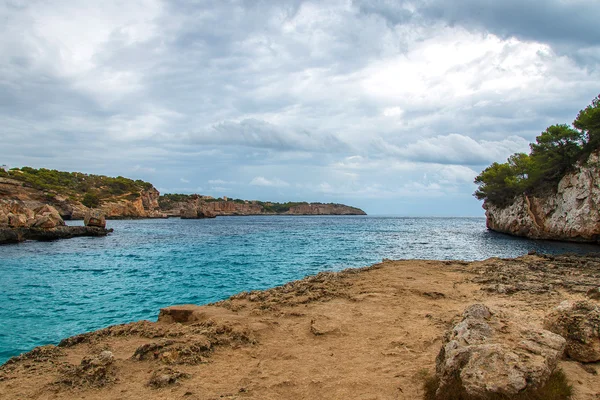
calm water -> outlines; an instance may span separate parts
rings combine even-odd
[[[532,249],[548,253],[600,251],[598,246],[570,244],[519,239],[487,231],[484,218],[320,217],[221,217],[209,220],[164,220],[108,221],[115,232],[106,238],[78,238],[54,242],[32,242],[0,247],[0,364],[13,356],[39,345],[58,342],[62,338],[114,324],[144,319],[155,320],[160,307],[185,303],[200,304],[220,300],[240,291],[267,288],[322,271],[364,266],[389,258],[455,259],[474,260],[495,256],[510,257],[521,255]]]

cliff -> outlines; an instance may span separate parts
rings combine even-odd
[[[573,171],[566,174],[559,182],[555,191],[543,195],[531,196],[524,194],[516,196],[513,202],[504,208],[486,201],[483,206],[486,211],[487,227],[492,230],[504,233],[538,239],[545,239],[600,243],[600,214],[599,210],[600,194],[600,153],[596,152],[591,154],[586,162],[578,164]]]
[[[77,195],[74,191],[49,189],[45,190],[34,187],[27,182],[21,181],[16,179],[0,177],[0,200],[13,200],[21,202],[26,208],[35,209],[45,205],[50,205],[55,208],[64,220],[82,220],[90,208],[82,203],[84,195]],[[159,210],[158,199],[160,194],[153,186],[133,193],[129,192],[119,195],[111,195],[99,202],[97,208],[101,210],[108,219],[131,218],[146,218],[167,217]]]
[[[275,214],[298,215],[366,215],[361,209],[338,204],[332,204],[297,202],[277,203],[256,201],[216,199],[209,196],[173,194],[161,196],[151,183],[122,177],[111,177],[81,173],[24,167],[7,171],[0,169],[0,200],[17,200],[22,202],[26,208],[35,209],[47,204],[55,208],[64,220],[81,219],[92,209],[98,209],[109,219],[164,218],[171,216],[187,218],[201,218],[234,215],[271,215]]]
[[[360,209],[340,204],[306,203],[275,203],[255,201],[233,200],[221,200],[199,195],[174,195],[177,201],[170,200],[172,195],[161,197],[161,210],[169,216],[180,216],[183,218],[202,218],[218,216],[245,215],[367,215],[364,211]]]

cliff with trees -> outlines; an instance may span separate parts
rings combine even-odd
[[[591,242],[600,242],[600,213],[598,207],[600,199],[600,95],[589,106],[579,112],[572,125],[561,124],[548,127],[530,146],[530,154],[520,153],[514,154],[504,163],[493,163],[474,179],[478,187],[474,195],[484,202],[488,228],[497,231],[531,238]]]
[[[242,200],[238,199],[216,199],[209,196],[182,194],[168,194],[161,196],[151,183],[122,177],[112,177],[74,172],[68,172],[39,168],[23,167],[6,170],[0,167],[0,204],[17,202],[26,208],[32,210],[47,205],[54,207],[63,219],[82,219],[90,209],[98,209],[109,219],[152,218],[164,218],[172,216],[187,218],[198,218],[231,215],[272,215],[276,214],[297,215],[365,215],[364,210],[340,204],[328,203],[288,202],[284,203]]]

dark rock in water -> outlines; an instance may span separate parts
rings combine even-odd
[[[87,212],[84,218],[84,222],[85,226],[104,228],[106,227],[106,221],[104,213],[100,210],[92,209]]]
[[[94,237],[105,236],[113,230],[109,228],[109,230],[97,227],[83,226],[59,226],[51,229],[35,228],[0,228],[0,244],[18,243],[27,240],[32,240],[49,241],[84,236]]]
[[[0,244],[18,243],[24,240],[19,234],[18,230],[9,228],[0,228]]]

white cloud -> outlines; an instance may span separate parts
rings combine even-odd
[[[184,178],[180,178],[180,182],[184,183],[188,183],[190,182],[189,180]]]
[[[357,0],[322,2],[284,0],[277,2],[211,2],[143,0],[101,2],[55,0],[43,2],[0,2],[0,79],[0,124],[3,128],[0,155],[3,163],[111,174],[131,172],[164,188],[191,191],[195,188],[171,188],[178,179],[203,180],[216,191],[236,184],[235,197],[259,198],[264,192],[281,193],[281,200],[335,198],[340,201],[370,198],[374,208],[379,197],[391,199],[386,208],[406,198],[413,198],[410,208],[422,207],[414,193],[431,197],[458,193],[471,200],[472,176],[491,161],[502,161],[514,151],[528,151],[527,144],[550,124],[567,123],[596,96],[600,72],[600,48],[597,43],[599,9],[592,0],[574,2],[534,0],[537,6],[526,10],[518,0],[502,2],[467,0],[454,4],[437,0],[402,2]],[[564,15],[558,27],[546,23]],[[66,160],[63,149],[69,147],[72,156]]]
[[[290,186],[290,184],[278,178],[270,179],[265,179],[267,178],[261,176],[257,176],[251,180],[249,184],[254,186],[275,187],[279,188],[286,187]]]

